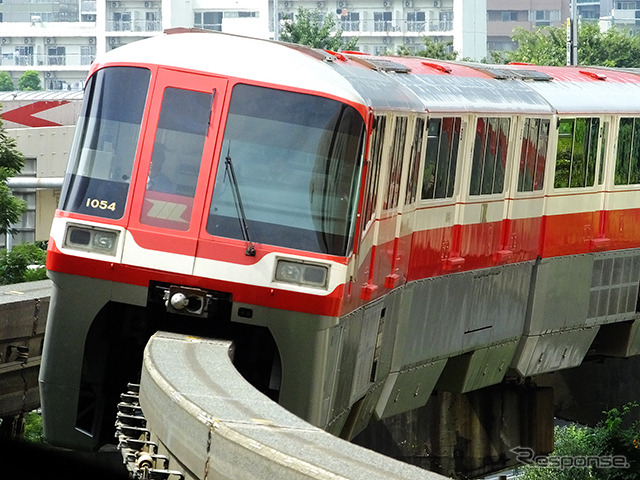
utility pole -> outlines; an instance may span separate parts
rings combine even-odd
[[[577,7],[577,0],[570,0],[570,17],[567,21],[567,66],[576,66],[578,63],[578,30]]]
[[[274,41],[278,41],[279,39],[279,16],[278,11],[279,9],[278,0],[274,0],[273,2],[274,8]]]

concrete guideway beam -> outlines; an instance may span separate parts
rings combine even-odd
[[[233,347],[231,342],[159,332],[151,338],[145,350],[140,388],[140,402],[153,440],[160,444],[160,452],[170,458],[170,469],[184,470],[185,478],[203,480],[207,478],[234,479],[316,479],[389,480],[396,479],[445,480],[443,476],[392,459],[340,439],[301,420],[253,388],[236,370],[231,361]]]
[[[37,408],[40,404],[38,384],[38,376],[51,287],[49,280],[14,285],[0,286],[0,417],[8,417]]]

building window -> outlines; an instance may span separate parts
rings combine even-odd
[[[417,12],[407,12],[407,31],[414,32],[421,32],[425,30],[426,16],[424,11]]]
[[[388,11],[382,12],[374,12],[374,31],[379,32],[386,32],[392,30],[392,12]]]
[[[560,16],[561,12],[558,10],[535,10],[530,12],[529,21],[537,24],[538,25],[550,25],[551,22],[556,22],[560,21]]]
[[[341,15],[340,27],[341,27],[343,31],[360,31],[360,12],[347,12],[346,15]]]
[[[48,46],[47,51],[47,61],[48,65],[66,65],[66,48],[61,46],[55,47]]]
[[[518,21],[518,12],[516,11],[502,11],[501,14],[501,21],[504,22],[514,22]]]
[[[93,60],[95,59],[96,55],[96,49],[95,45],[85,45],[81,47],[81,65],[90,65]]]
[[[194,27],[209,30],[218,31],[222,31],[222,24],[223,12],[194,12]]]

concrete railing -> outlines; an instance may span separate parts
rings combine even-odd
[[[245,381],[231,363],[232,343],[160,332],[152,337],[146,347],[140,386],[140,401],[153,441],[159,445],[159,454],[169,457],[169,470],[182,470],[186,479],[272,479],[300,480],[304,479],[403,480],[442,480],[446,477],[394,460],[338,438],[303,421],[260,393]]]

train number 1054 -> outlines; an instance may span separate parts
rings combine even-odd
[[[114,211],[116,210],[116,202],[109,202],[106,200],[101,200],[93,198],[87,198],[85,206],[89,208]]]

